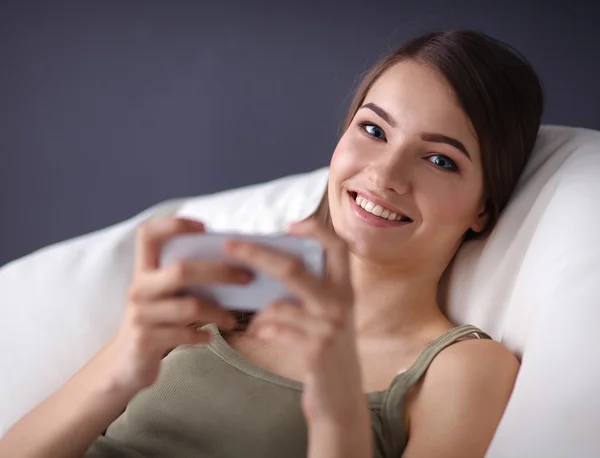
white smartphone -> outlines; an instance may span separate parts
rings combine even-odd
[[[234,233],[209,233],[186,235],[174,237],[165,244],[161,253],[160,262],[161,267],[179,260],[221,260],[230,262],[234,265],[247,267],[225,255],[223,250],[224,242],[231,238],[244,239],[275,248],[298,258],[303,262],[307,269],[322,278],[325,272],[324,253],[322,247],[315,239],[288,235],[254,235]],[[188,288],[188,293],[194,294],[214,300],[225,308],[236,310],[256,311],[277,299],[295,298],[285,285],[278,280],[261,272],[253,271],[254,275],[253,281],[246,285],[199,285]]]

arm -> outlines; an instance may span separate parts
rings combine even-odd
[[[450,346],[438,356],[431,365],[422,381],[408,399],[409,440],[402,457],[407,458],[427,457],[432,458],[480,458],[484,456],[502,416],[511,394],[519,367],[517,359],[500,343],[487,340],[469,340]]]
[[[0,441],[0,456],[11,456],[23,458],[36,457],[81,457],[96,438],[119,416],[135,393],[130,390],[121,389],[106,376],[108,363],[112,358],[112,348],[110,344],[77,373],[58,391],[24,417],[8,431]]]
[[[164,243],[175,235],[203,233],[204,228],[199,222],[177,218],[170,218],[163,220],[152,220],[142,226],[136,238],[136,255],[132,285],[129,289],[122,325],[115,338],[62,388],[18,422],[0,441],[0,456],[25,458],[32,457],[60,458],[81,456],[98,436],[117,418],[136,393],[153,384],[159,373],[162,357],[169,350],[179,346],[207,343],[211,337],[208,331],[198,330],[189,323],[216,323],[221,329],[232,330],[237,322],[227,311],[209,301],[178,293],[192,285],[218,281],[222,283],[243,284],[248,282],[246,272],[228,264],[205,261],[183,261],[159,268],[159,255]]]

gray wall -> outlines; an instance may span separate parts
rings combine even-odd
[[[457,1],[320,1],[261,1],[31,2],[3,0],[0,7],[0,264],[43,246],[116,223],[160,201],[174,197],[203,194],[313,169],[328,163],[356,77],[389,48],[418,33],[442,27],[459,26],[478,28],[517,47],[532,61],[543,81],[548,98],[544,122],[600,129],[598,6],[584,6],[589,2]]]

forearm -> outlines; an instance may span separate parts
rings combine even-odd
[[[57,458],[82,456],[91,444],[124,409],[134,393],[120,388],[110,380],[103,371],[105,359],[110,357],[105,349],[76,374],[58,391],[30,412],[12,427],[0,441],[0,456],[13,456],[21,458],[40,457],[48,457]]]
[[[309,437],[309,445],[308,458],[370,458],[373,456],[372,433],[369,414],[367,409],[367,412],[351,419],[347,423],[326,421],[310,423],[308,429]]]

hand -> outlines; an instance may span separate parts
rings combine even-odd
[[[123,321],[119,331],[110,344],[110,373],[118,387],[136,392],[152,384],[158,376],[161,359],[170,350],[181,345],[192,345],[206,343],[210,340],[210,332],[197,330],[201,324],[216,323],[221,329],[230,330],[236,327],[236,322],[231,314],[214,303],[188,295],[182,295],[181,291],[193,284],[220,283],[245,284],[251,280],[249,272],[226,263],[213,261],[181,261],[159,268],[160,253],[164,244],[174,236],[204,232],[204,226],[199,222],[177,218],[149,221],[140,227],[136,239],[136,254],[132,283],[129,288]]]
[[[357,412],[368,412],[361,381],[361,375],[356,346],[353,315],[354,296],[349,273],[349,253],[346,243],[333,232],[313,219],[293,225],[290,232],[299,236],[312,236],[320,242],[325,251],[327,275],[325,279],[318,278],[303,266],[302,261],[272,248],[241,240],[229,240],[225,246],[226,253],[240,262],[280,280],[294,293],[299,301],[279,300],[268,305],[255,316],[249,328],[249,334],[259,339],[287,347],[305,373],[302,403],[303,411],[308,421],[324,421],[343,422],[356,417]]]

